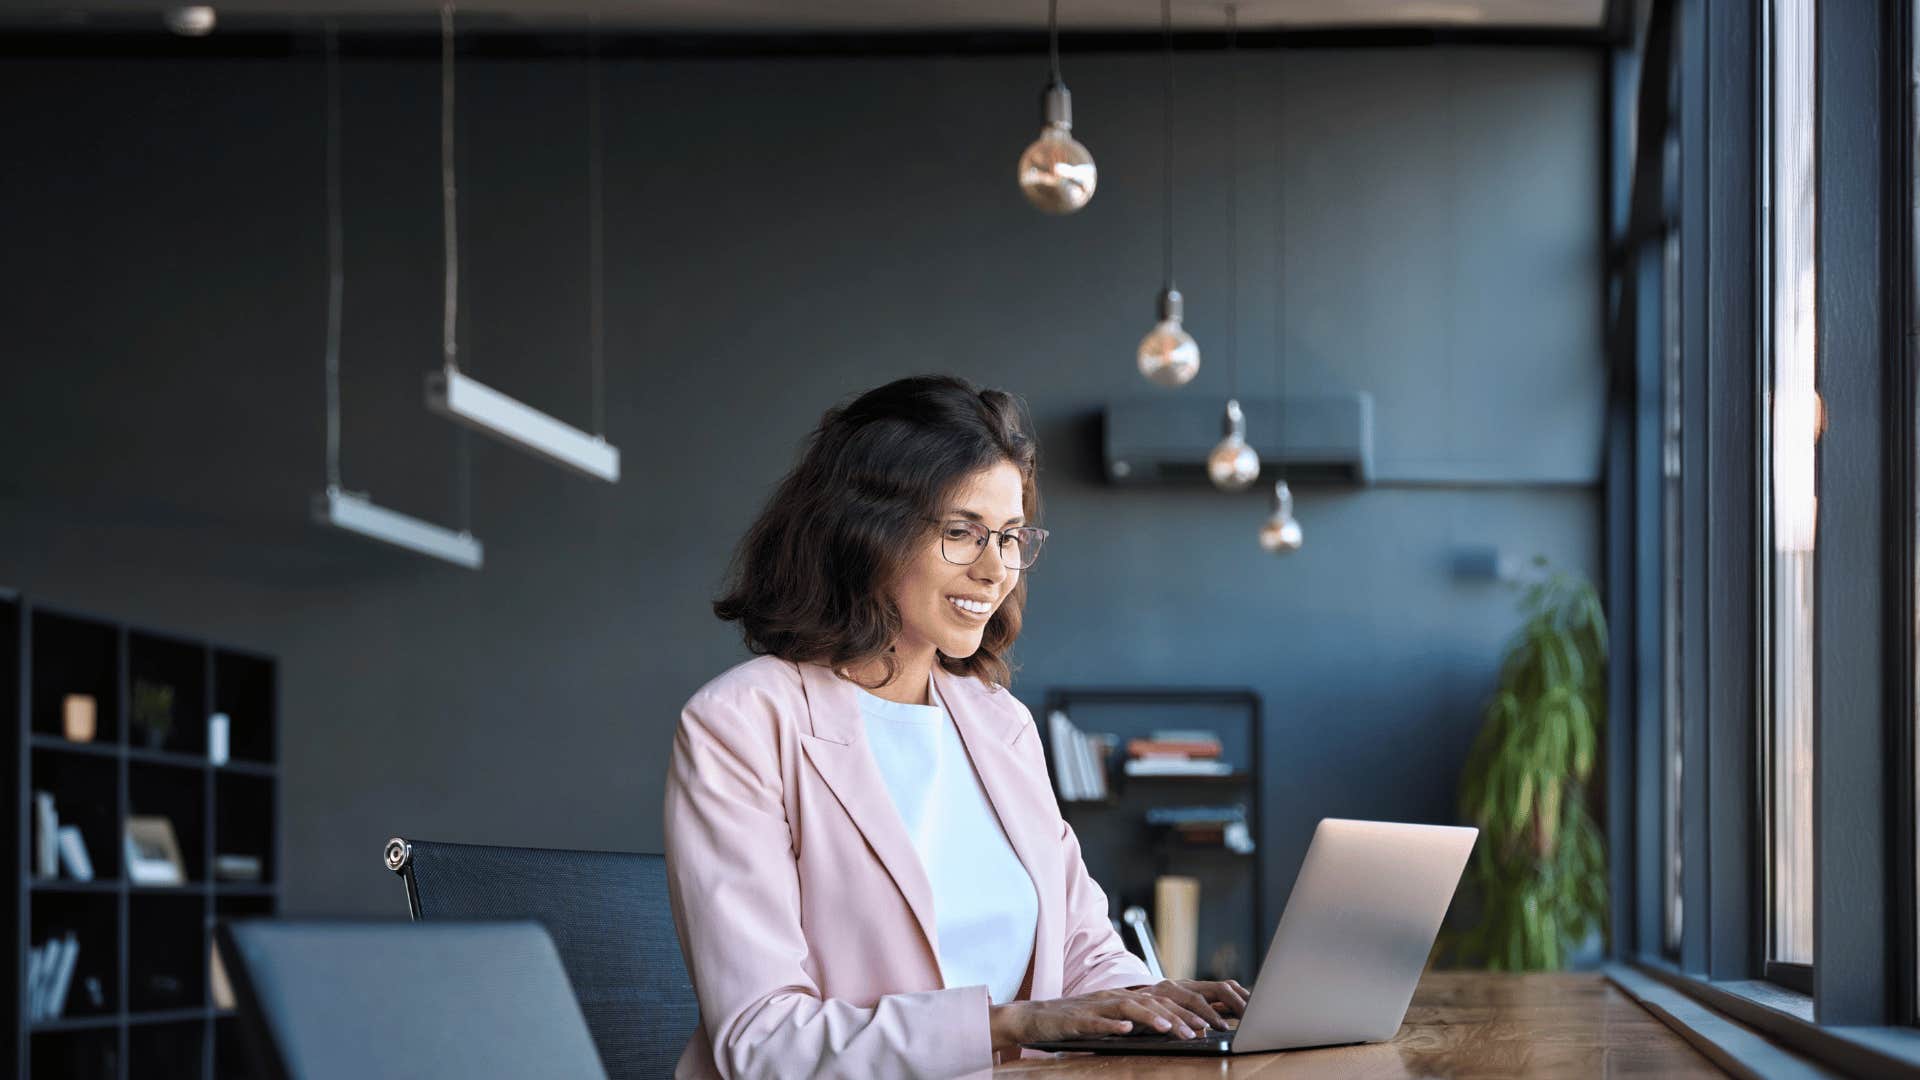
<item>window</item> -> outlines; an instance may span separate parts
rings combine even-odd
[[[1763,351],[1769,400],[1764,423],[1768,544],[1763,597],[1766,680],[1762,738],[1765,754],[1770,973],[1780,965],[1805,967],[1813,962],[1812,748],[1814,641],[1814,552],[1816,536],[1815,446],[1822,412],[1815,384],[1815,43],[1814,0],[1771,0],[1767,13],[1768,146],[1764,209],[1767,249],[1768,348]]]

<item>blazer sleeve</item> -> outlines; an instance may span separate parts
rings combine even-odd
[[[1143,961],[1128,950],[1110,922],[1107,896],[1086,870],[1077,836],[1064,818],[1058,819],[1064,889],[1064,948],[1061,997],[1071,997],[1100,990],[1146,985],[1155,982]],[[1036,731],[1028,740],[1030,775],[1042,786],[1046,803],[1057,807]],[[1029,728],[1035,725],[1030,709],[1014,699]]]
[[[987,989],[977,986],[882,996],[871,1008],[823,997],[803,962],[810,948],[802,925],[797,864],[785,811],[777,719],[764,699],[747,701],[704,689],[683,710],[667,778],[664,811],[666,862],[674,917],[717,1070],[723,1077],[936,1077],[988,1069],[993,1065]]]

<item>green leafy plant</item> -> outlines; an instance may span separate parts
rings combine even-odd
[[[1509,647],[1495,692],[1461,778],[1461,812],[1481,830],[1468,873],[1481,906],[1477,923],[1451,938],[1459,961],[1499,970],[1556,970],[1592,931],[1606,929],[1607,881],[1603,839],[1588,804],[1587,784],[1599,753],[1606,711],[1607,630],[1600,602],[1591,584],[1578,574],[1552,573],[1526,589],[1519,607],[1526,620]]]
[[[175,690],[169,685],[135,680],[132,698],[132,718],[135,725],[143,730],[149,747],[158,748],[163,745],[172,727]]]

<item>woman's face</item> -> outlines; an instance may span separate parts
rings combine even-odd
[[[991,537],[972,565],[956,565],[943,555],[943,536],[948,520],[971,520],[994,530],[1024,525],[1021,475],[1013,463],[1005,461],[974,474],[960,484],[939,525],[932,526],[922,547],[909,561],[891,593],[903,620],[895,652],[909,656],[931,647],[949,658],[963,659],[977,652],[986,625],[1018,583],[1020,571],[1001,563],[999,536]],[[954,601],[968,601],[969,611]]]

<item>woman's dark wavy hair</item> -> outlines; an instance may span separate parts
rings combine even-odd
[[[899,379],[827,410],[805,443],[800,461],[782,481],[734,553],[725,594],[712,605],[719,619],[739,622],[749,650],[797,662],[823,662],[836,670],[881,660],[886,673],[870,690],[894,679],[899,661],[888,651],[903,625],[888,588],[939,528],[959,487],[972,474],[1007,460],[1021,473],[1023,512],[1029,524],[1038,524],[1037,446],[1021,401],[1003,390],[983,390],[958,377],[930,375]],[[1010,650],[1021,629],[1027,589],[1024,573],[985,627],[978,652],[966,658],[936,657],[945,670],[1005,687],[1011,680]]]

